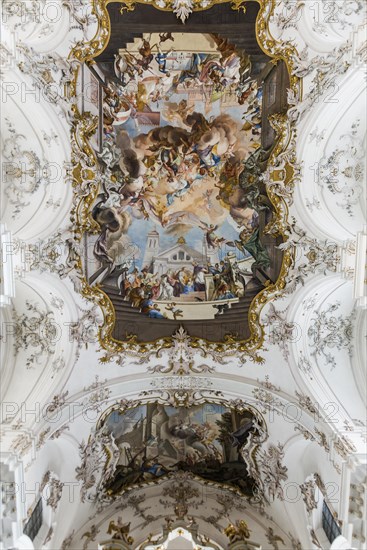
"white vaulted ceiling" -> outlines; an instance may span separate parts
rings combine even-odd
[[[262,472],[268,490],[272,482],[283,489],[282,498],[273,497],[261,512],[232,493],[206,492],[197,480],[189,485],[200,492],[189,505],[189,516],[196,517],[201,533],[226,549],[227,540],[222,531],[231,522],[244,518],[252,531],[251,539],[266,548],[275,548],[268,527],[285,542],[280,548],[331,548],[319,533],[316,509],[307,510],[301,487],[315,473],[337,493],[333,505],[342,523],[342,533],[351,548],[365,549],[366,449],[366,315],[365,264],[366,260],[365,79],[366,48],[362,1],[312,2],[277,0],[271,27],[275,39],[292,42],[299,53],[296,66],[297,75],[303,78],[303,100],[289,97],[297,130],[297,162],[301,172],[292,197],[284,189],[290,215],[295,220],[286,245],[294,247],[295,257],[284,293],[263,308],[261,318],[266,336],[259,363],[246,356],[227,355],[222,363],[194,349],[192,361],[197,372],[186,379],[187,388],[222,393],[215,398],[227,402],[239,400],[254,406],[264,416],[269,435],[258,457],[271,468]],[[25,494],[17,497],[17,510],[3,522],[5,530],[0,548],[22,547],[18,541],[29,509],[33,509],[45,473],[51,471],[51,484],[64,484],[45,505],[44,523],[35,548],[91,550],[107,537],[108,523],[122,514],[137,545],[152,533],[159,534],[173,508],[160,508],[163,489],[170,481],[139,489],[111,503],[97,503],[80,495],[93,475],[77,476],[90,436],[94,437],[97,420],[104,411],[122,401],[140,401],[143,390],[160,399],[174,387],[173,376],[165,376],[159,366],[167,364],[170,350],[144,357],[107,355],[101,348],[97,337],[102,312],[80,295],[80,283],[67,257],[73,195],[70,174],[70,107],[64,97],[61,67],[76,41],[93,37],[97,26],[88,1],[17,0],[3,5],[2,84],[2,221],[13,240],[5,250],[4,262],[11,255],[14,290],[10,305],[0,309],[2,326],[1,358],[2,394],[1,459]],[[48,66],[54,93],[44,93],[44,66]],[[356,486],[362,487],[362,501],[349,501]],[[25,173],[18,179],[10,169],[20,165]],[[273,461],[267,459],[275,447],[280,452]],[[336,17],[327,17],[333,8]]]

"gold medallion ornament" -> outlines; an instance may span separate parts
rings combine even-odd
[[[167,0],[114,2],[93,0],[93,13],[99,22],[95,37],[88,42],[78,42],[68,57],[75,74],[65,90],[72,104],[71,133],[74,199],[71,217],[77,246],[73,250],[73,262],[80,275],[82,295],[100,306],[104,319],[99,331],[100,346],[107,351],[106,360],[120,354],[152,354],[175,344],[172,336],[182,325],[190,337],[190,346],[214,355],[238,353],[257,362],[265,335],[259,318],[264,305],[284,292],[289,269],[294,263],[293,248],[278,247],[288,239],[288,205],[300,173],[296,161],[296,133],[292,117],[288,116],[287,96],[301,97],[301,81],[293,73],[293,60],[298,56],[292,44],[278,42],[269,31],[276,1]],[[253,43],[241,38],[240,25],[249,25],[253,21]],[[170,18],[161,12],[173,12],[178,20]],[[162,13],[161,26],[155,16]],[[215,21],[218,12],[223,21]]]

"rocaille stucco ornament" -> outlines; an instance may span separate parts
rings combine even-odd
[[[80,68],[76,68],[73,77],[66,86],[66,93],[71,102],[71,134],[74,200],[71,216],[75,242],[81,242],[84,235],[98,232],[99,226],[90,214],[100,188],[102,177],[95,152],[89,140],[97,126],[97,117],[87,112],[81,113],[76,100]],[[288,217],[288,205],[292,200],[293,187],[300,177],[300,169],[296,161],[296,135],[294,123],[287,114],[275,114],[268,118],[277,136],[263,177],[274,212],[272,219],[266,228],[267,234],[287,240],[289,226]],[[204,349],[210,355],[241,353],[241,357],[261,363],[262,359],[258,354],[264,339],[264,331],[260,321],[261,311],[265,304],[281,294],[285,289],[288,272],[294,262],[293,246],[283,250],[283,257],[278,277],[275,283],[269,282],[254,298],[248,311],[249,338],[241,341],[229,333],[221,342],[190,336],[190,347]],[[103,323],[99,330],[99,342],[111,357],[121,354],[153,354],[156,350],[173,346],[175,340],[171,337],[166,337],[150,342],[140,343],[137,334],[131,334],[123,341],[116,339],[113,334],[116,317],[115,309],[109,297],[97,284],[91,287],[83,270],[82,257],[75,253],[73,263],[80,275],[82,295],[99,305],[103,313]],[[273,15],[275,7],[275,0],[256,0],[260,6],[256,21],[256,39],[262,50],[276,63],[283,60],[289,73],[289,88],[292,95],[300,101],[302,92],[300,78],[293,73],[298,55],[293,45],[275,40],[269,31],[269,22]],[[86,62],[90,62],[102,52],[108,44],[111,33],[111,23],[107,9],[110,0],[93,0],[93,12],[98,21],[98,30],[90,42],[78,42],[70,53],[69,60],[73,67]],[[185,2],[158,0],[151,3],[155,8],[165,11],[172,11],[184,22],[191,12],[206,10],[217,4],[225,4],[227,0],[216,0]],[[129,0],[121,3],[121,13],[134,10],[136,3]],[[237,0],[231,3],[232,9],[246,11],[247,1]]]

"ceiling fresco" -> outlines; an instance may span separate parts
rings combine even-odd
[[[233,488],[251,497],[256,493],[256,483],[248,474],[246,463],[241,454],[241,450],[249,440],[249,435],[257,437],[264,428],[258,425],[258,420],[250,410],[238,412],[223,405],[212,403],[207,403],[197,406],[175,408],[157,403],[149,403],[123,412],[115,411],[104,417],[103,424],[119,451],[119,457],[112,472],[107,463],[110,474],[104,481],[104,489],[108,495],[116,495],[134,486],[158,480],[171,473],[178,472],[189,472],[202,479]]]
[[[204,336],[211,331],[213,340],[222,340],[221,327],[241,338],[248,335],[246,318],[249,302],[271,277],[276,280],[279,273],[282,253],[276,249],[277,239],[269,237],[266,248],[264,230],[272,215],[272,207],[264,185],[258,186],[259,176],[271,153],[272,143],[266,150],[261,146],[262,94],[262,75],[251,79],[251,62],[249,57],[219,35],[163,33],[146,35],[136,39],[130,50],[122,50],[114,63],[119,82],[109,81],[103,89],[102,144],[97,155],[103,164],[103,193],[99,194],[91,215],[103,229],[94,245],[95,271],[89,275],[89,285],[98,283],[111,299],[118,314],[114,336],[119,339],[139,329],[139,340],[148,341],[172,334],[172,320],[187,323],[193,336]],[[210,320],[217,321],[210,331]]]
[[[100,53],[94,42],[78,48],[72,55],[84,59],[75,83],[80,113],[75,124],[76,136],[83,120],[92,124],[88,132],[88,155],[98,183],[85,181],[92,178],[81,162],[82,143],[77,138],[74,145],[76,185],[86,185],[89,191],[88,199],[76,208],[76,231],[83,231],[83,252],[81,256],[85,295],[98,300],[109,320],[102,329],[101,344],[108,349],[126,349],[126,345],[167,341],[181,325],[195,339],[202,339],[212,344],[250,344],[255,348],[261,344],[261,329],[254,309],[261,306],[281,286],[291,257],[280,248],[285,239],[286,210],[267,188],[265,176],[291,180],[294,170],[290,162],[281,171],[278,156],[291,149],[284,137],[286,132],[287,90],[291,85],[282,45],[265,54],[256,33],[257,25],[266,18],[265,5],[251,4],[250,13],[238,12],[228,4],[216,6],[217,15],[229,22],[222,28],[216,24],[211,9],[200,13],[200,21],[190,18],[183,32],[174,32],[178,25],[170,19],[159,22],[160,12],[138,5],[136,18],[124,13],[117,21],[109,7],[110,37]],[[244,41],[240,34],[250,29],[250,36]],[[150,32],[141,32],[150,21]]]

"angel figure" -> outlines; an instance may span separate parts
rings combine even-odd
[[[209,249],[214,249],[219,247],[223,244],[227,245],[228,246],[234,247],[235,245],[233,241],[229,241],[223,237],[220,237],[215,234],[215,232],[218,228],[218,225],[210,224],[210,225],[202,223],[205,227],[206,231],[206,241]]]
[[[149,69],[150,64],[153,59],[154,55],[153,56],[152,50],[156,44],[151,45],[149,40],[143,38],[141,43],[139,46],[138,51],[141,57],[142,58],[136,58],[134,55],[135,64],[137,64],[137,69],[139,74],[142,74],[142,71],[145,71]]]
[[[169,122],[181,124],[189,126],[186,121],[187,116],[195,109],[195,105],[188,106],[188,103],[186,99],[183,99],[178,102],[180,103],[171,102],[167,102],[164,112],[163,111],[164,116]]]

